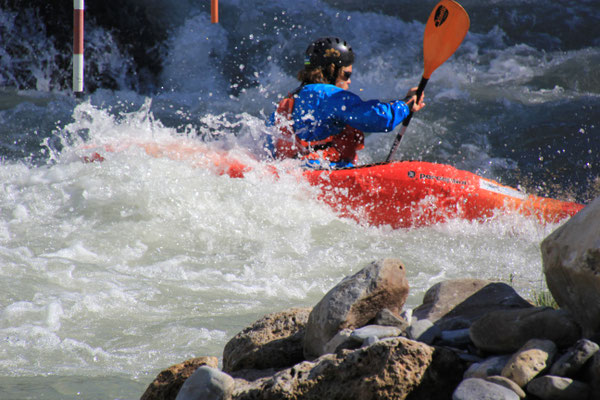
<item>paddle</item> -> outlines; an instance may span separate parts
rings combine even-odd
[[[420,101],[425,87],[432,73],[450,57],[460,45],[466,35],[470,24],[468,15],[461,5],[452,0],[442,0],[434,9],[430,15],[425,28],[423,43],[424,67],[424,71],[416,93],[417,101]],[[389,162],[399,146],[401,140],[412,117],[413,113],[412,110],[409,115],[404,120],[400,131],[396,137],[386,161]]]

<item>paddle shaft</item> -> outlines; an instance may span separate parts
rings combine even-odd
[[[421,99],[425,87],[434,70],[444,63],[456,50],[460,45],[467,33],[470,23],[468,15],[459,3],[453,0],[441,0],[436,6],[430,15],[425,28],[423,44],[424,69],[421,81],[416,92],[417,98],[417,103]],[[412,110],[403,122],[403,126],[397,135],[387,158],[386,162],[390,161],[399,146],[401,140],[412,117]]]
[[[412,118],[413,114],[412,108],[409,114],[402,122],[402,127],[396,136],[391,149],[385,161],[385,162],[389,162],[395,153],[399,146],[403,136]],[[427,84],[429,79],[422,77],[416,92],[417,102],[418,103],[422,97],[424,89]]]

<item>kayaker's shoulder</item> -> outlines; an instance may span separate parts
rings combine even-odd
[[[323,95],[327,95],[329,96],[341,92],[346,92],[346,91],[334,85],[323,83],[316,83],[314,84],[310,84],[304,85],[298,94],[300,95],[311,94],[317,93]]]
[[[337,102],[342,102],[346,104],[360,101],[360,97],[351,91],[345,90],[334,85],[320,83],[306,85],[297,93],[297,98],[305,98],[309,97],[314,98],[320,98],[324,100],[331,100]]]

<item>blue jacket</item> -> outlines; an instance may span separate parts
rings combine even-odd
[[[306,84],[295,96],[294,107],[292,117],[294,121],[294,132],[301,139],[307,141],[318,141],[339,133],[348,125],[364,132],[384,132],[391,131],[407,117],[410,111],[407,105],[402,101],[394,101],[390,103],[386,103],[375,100],[363,101],[355,94],[330,84],[319,84]],[[270,119],[270,124],[274,123],[274,113]]]

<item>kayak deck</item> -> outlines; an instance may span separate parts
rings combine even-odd
[[[307,171],[303,173],[311,183],[321,188],[321,198],[341,215],[361,220],[373,225],[389,225],[393,228],[423,226],[447,221],[456,218],[471,220],[486,220],[499,213],[516,212],[522,215],[535,217],[541,222],[558,222],[573,215],[583,208],[582,204],[529,195],[467,171],[460,170],[448,165],[417,161],[402,161],[349,169],[326,171]]]
[[[419,227],[444,222],[456,218],[482,221],[503,213],[518,213],[525,216],[532,216],[542,223],[556,223],[575,214],[585,206],[577,203],[530,195],[467,171],[460,170],[448,165],[418,161],[397,161],[335,170],[319,169],[304,170],[301,175],[320,190],[319,198],[334,209],[340,216],[352,218],[361,223],[377,226],[389,225],[393,228]],[[115,146],[103,146],[105,151],[114,152],[122,151],[133,145],[140,147],[153,157],[187,161],[198,167],[209,168],[218,174],[241,179],[251,168],[227,152],[210,149],[199,143],[179,142],[166,144],[137,142]],[[103,157],[96,152],[90,156],[84,157],[84,161],[102,161]],[[273,173],[278,174],[277,169],[273,167]]]

